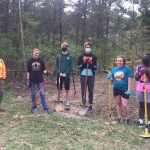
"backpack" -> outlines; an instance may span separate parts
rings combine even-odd
[[[5,79],[6,77],[6,68],[3,60],[1,58],[0,61],[0,79]]]

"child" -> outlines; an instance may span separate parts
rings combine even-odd
[[[1,108],[2,98],[3,100],[4,88],[4,81],[6,78],[6,69],[5,64],[3,60],[3,59],[0,58],[0,112],[4,112],[5,110]]]
[[[122,122],[121,121],[122,113],[123,111],[126,119],[126,123],[129,124],[129,115],[128,104],[129,96],[130,96],[132,92],[131,91],[131,81],[132,73],[131,69],[127,66],[124,64],[126,64],[126,60],[125,60],[124,56],[118,56],[116,59],[116,67],[112,69],[112,73],[109,73],[107,76],[108,79],[112,79],[114,80],[113,84],[114,83],[113,93],[114,93],[115,102],[117,106],[118,123]]]
[[[145,126],[144,125],[144,88],[143,90],[144,82],[144,76],[142,75],[146,74],[146,86],[147,102],[147,107],[148,117],[149,133],[150,131],[150,54],[148,53],[144,55],[142,59],[142,65],[137,66],[136,71],[135,79],[139,82],[137,82],[136,91],[136,98],[139,104],[139,118],[138,123],[139,127]]]
[[[92,52],[92,44],[89,42],[85,42],[84,45],[84,52],[79,56],[78,61],[78,67],[80,70],[80,80],[81,86],[82,102],[84,108],[86,104],[86,89],[88,86],[89,98],[88,96],[89,100],[89,105],[90,103],[88,110],[88,111],[92,113],[94,111],[93,106],[93,96],[94,90],[95,74],[95,70],[96,70],[98,65],[97,62],[97,58]]]
[[[61,45],[61,53],[56,56],[56,67],[57,77],[57,81],[58,97],[58,101],[60,98],[60,94],[62,90],[63,86],[63,84],[66,92],[65,110],[70,110],[70,100],[69,96],[70,86],[70,77],[72,70],[72,57],[69,51],[68,46],[69,46],[68,43],[64,42]]]

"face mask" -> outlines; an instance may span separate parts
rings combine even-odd
[[[91,51],[91,48],[85,48],[85,52],[88,53],[92,52]]]
[[[67,48],[65,47],[61,49],[63,50],[61,51],[66,52],[67,50]]]

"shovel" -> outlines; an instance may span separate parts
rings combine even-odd
[[[86,74],[85,83],[84,88],[84,92],[83,103],[84,103],[80,110],[79,110],[78,114],[81,116],[85,116],[88,110],[88,107],[84,105],[86,102],[86,95],[87,83],[88,75],[88,71],[89,63],[87,63]]]
[[[150,138],[150,134],[148,132],[148,120],[147,107],[147,100],[146,87],[146,74],[144,74],[144,108],[145,112],[144,116],[145,120],[145,134],[144,135],[140,135],[141,137],[146,138]]]
[[[59,74],[58,87],[58,99],[59,100],[55,101],[55,108],[53,109],[57,112],[61,112],[65,110],[64,109],[63,101],[60,101],[60,76]]]

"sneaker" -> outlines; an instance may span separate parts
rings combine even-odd
[[[49,114],[51,114],[53,111],[50,109],[45,109],[44,111]]]
[[[140,123],[140,121],[137,121],[136,123],[140,129],[141,128],[144,127],[144,123]]]
[[[92,113],[94,112],[94,110],[92,106],[90,105],[88,109],[89,112]]]
[[[65,103],[65,110],[70,110],[70,103],[71,102],[67,101]]]
[[[37,108],[32,108],[31,111],[33,113],[37,112]]]

